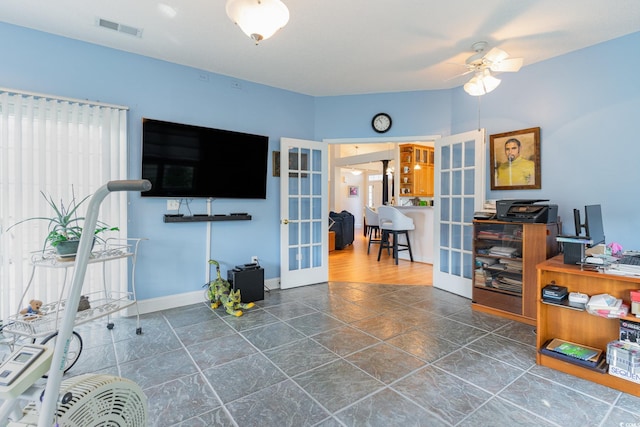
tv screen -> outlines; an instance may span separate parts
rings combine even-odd
[[[266,199],[267,164],[268,158],[268,137],[264,136],[163,121],[144,118],[142,122],[142,178],[151,181],[152,190],[140,193],[143,197],[210,198]]]

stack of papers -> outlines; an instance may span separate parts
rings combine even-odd
[[[626,316],[628,312],[628,306],[623,303],[622,299],[618,299],[608,294],[599,294],[591,297],[587,303],[586,308],[589,313],[603,317],[613,318],[617,318]]]
[[[511,257],[515,257],[517,254],[517,248],[511,247],[495,246],[490,249],[489,253],[492,255],[501,256]]]

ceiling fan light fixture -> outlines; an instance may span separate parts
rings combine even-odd
[[[479,72],[468,82],[463,86],[465,92],[472,96],[480,96],[490,92],[497,88],[501,81],[501,80],[496,78],[491,75],[489,70],[487,69]]]
[[[289,11],[286,5],[279,0],[228,0],[226,6],[226,12],[228,16],[233,22],[239,26],[241,30],[257,44],[261,41],[269,38],[288,23],[289,19]]]

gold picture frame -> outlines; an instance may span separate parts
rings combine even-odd
[[[541,189],[540,135],[540,127],[535,127],[505,133],[490,135],[490,164],[491,190]]]

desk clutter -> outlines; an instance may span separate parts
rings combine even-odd
[[[606,318],[621,318],[627,316],[631,306],[620,298],[616,298],[607,294],[599,294],[591,296],[578,292],[570,292],[567,287],[558,285],[554,283],[550,283],[543,288],[541,298],[544,303],[559,305],[580,310],[584,310],[590,314]],[[635,294],[637,294],[636,298],[640,299],[640,291],[631,291]],[[640,300],[636,304],[640,307]]]

